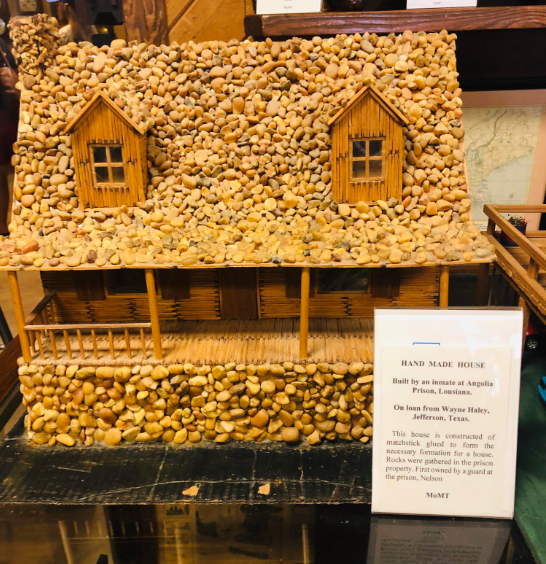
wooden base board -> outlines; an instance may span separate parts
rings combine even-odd
[[[39,446],[28,444],[21,419],[0,446],[0,503],[75,504],[102,504],[106,505],[143,504],[219,503],[371,503],[371,469],[372,447],[358,443],[340,443],[309,446],[266,443],[232,443],[224,446],[209,442],[190,446],[174,446],[160,443],[135,443],[113,448],[98,444],[90,447]]]

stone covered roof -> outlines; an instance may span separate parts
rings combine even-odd
[[[21,117],[14,160],[16,179],[10,239],[0,243],[0,267],[85,268],[149,265],[169,266],[285,264],[328,265],[412,265],[454,261],[491,260],[493,248],[470,220],[470,203],[464,167],[462,112],[455,53],[455,34],[414,32],[385,36],[365,33],[326,38],[195,43],[152,46],[116,40],[101,49],[88,43],[59,45],[56,20],[43,15],[20,19],[10,27],[21,75]],[[402,198],[351,207],[332,201],[329,120],[366,85],[373,85],[406,119]],[[146,200],[134,208],[80,210],[69,135],[64,129],[100,90],[147,134],[149,179]]]

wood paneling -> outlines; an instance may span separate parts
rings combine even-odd
[[[128,41],[134,40],[158,45],[169,43],[167,12],[165,0],[123,0],[124,24]]]
[[[106,299],[104,279],[102,272],[75,272],[71,273],[74,278],[78,300],[89,301],[98,301]]]
[[[75,272],[41,272],[42,283],[46,292],[53,291],[57,294],[52,303],[52,318],[54,322],[88,323],[149,322],[149,307],[147,295],[129,296],[120,295],[108,296],[102,301],[80,301],[77,296]],[[159,320],[207,320],[220,319],[220,302],[217,273],[214,269],[206,270],[183,270],[190,287],[189,298],[171,299],[158,298]]]
[[[257,269],[251,268],[218,269],[218,276],[220,289],[221,303],[221,318],[225,320],[248,319],[258,319],[257,288]]]
[[[243,39],[245,35],[244,28],[244,4],[243,0],[193,0],[172,0],[167,2],[169,38],[171,42],[175,41],[182,43],[192,40],[196,42],[211,41],[228,41],[232,39]]]
[[[400,271],[400,281],[399,292],[396,297],[374,297],[371,293],[333,294],[316,294],[310,300],[309,316],[313,318],[373,317],[374,307],[409,306],[422,307],[437,306],[439,286],[439,267],[423,267],[422,268],[368,269],[372,276],[374,271]],[[259,275],[260,291],[260,312],[262,318],[275,318],[298,317],[300,309],[300,299],[286,297],[286,280],[283,271],[288,269],[276,269],[262,268]]]
[[[400,296],[401,274],[401,269],[376,269],[371,272],[371,293],[373,298],[396,298]]]
[[[322,13],[276,15],[257,16],[253,15],[245,17],[245,29],[247,34],[255,37],[276,36],[333,36],[337,34],[349,34],[366,32],[385,33],[400,33],[408,29],[415,31],[434,31],[445,29],[452,31],[546,28],[546,6],[538,6],[486,7],[424,9],[393,11]]]
[[[284,268],[286,288],[286,292],[285,294],[287,298],[294,298],[301,299],[301,268]],[[310,276],[310,283],[309,294],[311,298],[315,295],[315,269],[311,269]]]
[[[189,299],[190,297],[190,281],[188,271],[173,269],[167,270],[159,270],[157,273],[160,291],[162,299],[166,300]]]

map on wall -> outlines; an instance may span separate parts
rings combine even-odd
[[[521,106],[464,107],[465,146],[469,185],[472,203],[472,220],[483,221],[487,219],[483,211],[483,206],[488,203],[503,204],[525,204],[527,200],[541,120],[544,109],[544,105]]]

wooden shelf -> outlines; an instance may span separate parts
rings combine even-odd
[[[245,32],[247,36],[259,37],[328,35],[373,32],[379,33],[402,32],[406,30],[419,31],[438,31],[444,29],[452,31],[494,30],[505,29],[533,29],[546,27],[546,5],[535,6],[449,8],[364,12],[326,12],[306,14],[271,15],[249,15],[245,17]]]

